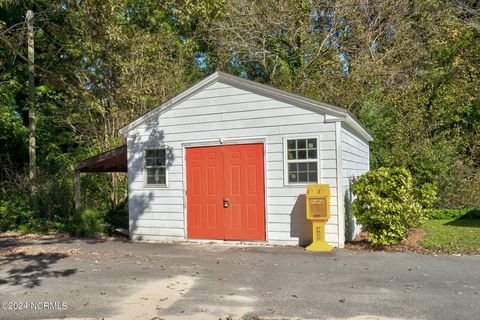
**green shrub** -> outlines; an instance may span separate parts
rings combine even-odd
[[[15,207],[10,204],[12,203],[2,200],[0,200],[0,231],[4,231],[13,229],[16,226],[20,219],[20,212]]]
[[[46,234],[52,232],[56,232],[58,231],[55,226],[52,222],[45,218],[40,218],[32,217],[32,215],[28,216],[21,220],[23,221],[14,229],[23,233],[37,233]]]
[[[463,209],[428,209],[427,212],[427,216],[429,219],[438,220],[446,220],[457,219],[464,215],[467,211]]]
[[[480,209],[427,209],[427,218],[434,220],[442,220],[463,219],[480,219]]]
[[[74,205],[73,201],[66,201],[66,199],[74,199],[73,180],[73,175],[68,171],[61,171],[54,175],[42,176],[38,178],[37,185],[37,197],[35,203],[35,217],[47,219],[49,222],[61,220],[65,220],[74,213]]]
[[[471,210],[467,210],[464,215],[459,218],[461,219],[480,219],[480,209],[469,209]]]
[[[68,224],[66,228],[69,233],[76,236],[93,236],[103,232],[105,227],[103,214],[101,212],[91,209],[84,209],[84,210],[74,213],[69,220]]]
[[[419,225],[427,219],[427,214],[423,207],[429,206],[435,199],[435,191],[432,185],[428,184],[419,189],[414,187],[412,177],[409,171],[404,168],[380,168],[369,172],[359,177],[352,186],[352,190],[356,197],[353,204],[352,209],[353,214],[359,223],[369,231],[369,241],[375,245],[384,245],[393,244],[403,239],[407,236],[410,229]]]
[[[28,197],[20,192],[13,192],[4,199],[0,200],[0,231],[17,231],[22,224],[30,220],[33,214],[29,204]]]

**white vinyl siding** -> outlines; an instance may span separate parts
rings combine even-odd
[[[342,152],[342,178],[343,200],[345,213],[346,235],[346,241],[352,240],[361,230],[361,225],[356,224],[355,220],[351,215],[351,205],[353,201],[353,196],[350,191],[350,182],[353,177],[357,177],[369,171],[369,146],[368,142],[361,138],[346,124],[342,124],[341,132],[342,132],[341,140]]]
[[[186,238],[185,226],[184,165],[183,145],[196,141],[210,141],[217,143],[221,139],[261,138],[265,140],[266,221],[267,239],[269,243],[291,245],[306,244],[311,241],[311,224],[305,219],[305,186],[284,185],[284,139],[293,136],[318,137],[317,147],[320,183],[329,183],[331,192],[331,219],[327,222],[326,233],[327,241],[338,247],[338,230],[336,176],[335,123],[325,123],[325,115],[285,103],[218,82],[203,90],[176,106],[130,131],[127,138],[128,147],[130,230],[133,239],[156,240],[182,240]],[[168,146],[168,188],[145,188],[142,170],[144,149]]]

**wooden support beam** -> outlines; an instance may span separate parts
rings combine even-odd
[[[80,211],[82,206],[81,203],[81,174],[79,170],[75,170],[74,182],[75,190],[75,209],[76,211]]]

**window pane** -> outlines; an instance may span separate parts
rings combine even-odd
[[[164,166],[165,164],[165,149],[159,149],[161,150],[157,150],[155,165],[160,166]]]
[[[298,150],[298,158],[296,159],[304,159],[308,158],[306,156],[306,150]]]
[[[308,149],[316,149],[316,141],[317,143],[316,139],[308,139],[308,144],[307,142]]]
[[[297,164],[295,163],[291,163],[289,164],[288,165],[288,171],[290,172],[294,172],[298,171],[297,166]]]
[[[289,170],[289,174],[288,178],[290,183],[315,183],[318,181],[317,164],[316,162],[306,162],[300,163],[289,164],[288,168]]]
[[[308,159],[316,159],[317,157],[317,151],[315,150],[308,150]]]
[[[296,140],[287,140],[287,146],[288,150],[292,150],[296,148]]]
[[[306,172],[307,170],[307,163],[298,163],[298,171],[302,171]]]
[[[306,147],[306,139],[300,139],[298,140],[297,141],[297,145],[298,149],[305,149]]]
[[[291,173],[288,175],[289,179],[289,183],[293,183],[298,182],[297,177],[299,176],[295,173]]]
[[[155,164],[155,150],[145,150],[145,162],[146,166],[154,166]]]
[[[156,184],[165,186],[166,184],[166,177],[164,176],[159,176],[157,181],[158,183]]]
[[[296,160],[296,152],[294,151],[288,151],[288,160]]]
[[[152,157],[146,157],[145,161],[146,160],[145,164],[146,162],[146,166],[154,166],[154,160],[156,160]]]
[[[165,157],[166,153],[165,149],[152,149],[150,150],[146,150],[145,153],[145,165],[148,166],[164,166],[166,162],[166,161]]]
[[[147,184],[155,184],[155,168],[147,168]]]
[[[299,177],[298,181],[301,182],[308,182],[308,176],[307,172],[299,172],[298,177]]]
[[[157,150],[146,150],[145,152],[145,156],[148,158],[154,158],[155,156],[155,151]]]
[[[147,184],[162,185],[166,185],[166,175],[165,168],[147,168]]]

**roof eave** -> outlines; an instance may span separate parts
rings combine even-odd
[[[368,142],[372,142],[374,140],[373,137],[369,131],[364,127],[361,124],[353,115],[349,114],[348,115],[348,116],[344,118],[334,118],[326,119],[325,122],[330,122],[328,123],[337,122],[344,122],[350,126],[353,129],[362,137]]]

